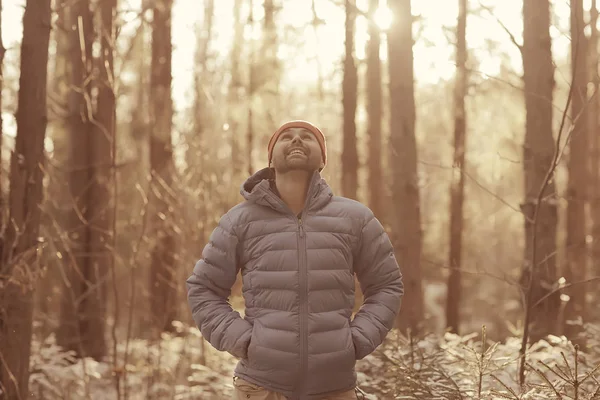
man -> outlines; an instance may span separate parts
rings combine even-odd
[[[400,308],[403,286],[399,269],[391,244],[381,225],[368,208],[356,201],[334,195],[320,174],[327,161],[326,139],[317,127],[305,121],[291,121],[280,127],[273,135],[268,146],[268,168],[258,171],[243,184],[241,191],[245,201],[229,210],[219,222],[187,282],[189,303],[194,319],[202,334],[217,350],[226,351],[239,358],[234,374],[234,399],[324,399],[333,400],[356,399],[356,383],[355,362],[374,351],[382,342],[389,331]],[[227,301],[239,270],[242,276],[245,317],[233,310]],[[364,303],[353,319],[354,291],[354,273],[358,277],[364,296]]]

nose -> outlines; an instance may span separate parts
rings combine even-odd
[[[301,144],[303,142],[300,134],[296,133],[298,134],[295,134],[292,140],[292,144],[295,145]]]

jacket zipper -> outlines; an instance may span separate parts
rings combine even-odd
[[[300,389],[300,393],[304,393],[306,389],[306,382],[308,358],[308,329],[307,325],[308,307],[308,272],[306,262],[306,246],[305,233],[301,215],[298,218],[298,228],[299,240],[298,247],[299,259],[300,311],[299,315],[300,319],[301,358]]]
[[[306,378],[308,370],[308,298],[308,271],[306,263],[306,248],[305,231],[303,226],[302,215],[307,210],[312,196],[314,196],[313,191],[316,189],[313,183],[308,191],[303,211],[297,216],[290,210],[280,197],[271,191],[266,194],[282,205],[286,211],[297,219],[298,233],[298,250],[300,298],[299,320],[301,349],[300,377],[297,392],[298,397],[294,396],[294,398],[302,398],[306,391]]]

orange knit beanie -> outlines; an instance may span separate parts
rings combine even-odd
[[[309,122],[301,120],[294,120],[285,123],[274,132],[268,144],[268,164],[270,165],[272,157],[272,153],[274,146],[278,139],[281,134],[286,130],[290,128],[303,128],[307,130],[313,134],[317,140],[320,146],[323,160],[324,164],[326,164],[327,158],[326,140],[324,134],[316,126]]]

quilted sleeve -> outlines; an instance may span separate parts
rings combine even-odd
[[[394,251],[388,236],[379,222],[371,212],[362,230],[357,256],[355,258],[354,269],[364,295],[364,302],[351,323],[352,336],[356,350],[356,358],[360,360],[375,350],[383,341],[393,326],[401,305],[401,300],[404,290],[399,266],[394,255]]]
[[[233,310],[228,301],[239,268],[237,255],[238,239],[233,230],[233,226],[229,215],[225,214],[210,236],[209,241],[203,249],[202,257],[196,264],[190,277],[186,280],[188,301],[195,322],[204,337],[212,346],[221,351],[226,351],[238,358],[246,358],[248,345],[250,340],[252,325],[241,317],[239,313]]]

